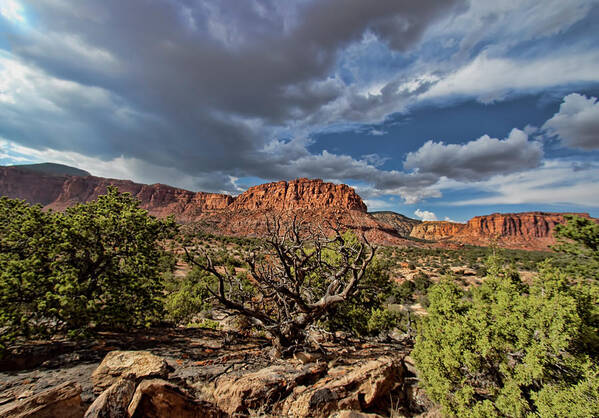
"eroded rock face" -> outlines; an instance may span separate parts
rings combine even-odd
[[[0,195],[12,198],[16,198],[25,200],[31,203],[38,203],[45,206],[56,200],[60,194],[63,184],[68,176],[50,175],[27,170],[19,169],[15,167],[0,167]]]
[[[365,213],[367,209],[361,198],[355,192],[353,188],[343,184],[326,183],[318,179],[314,180],[303,178],[287,182],[283,181],[264,184],[252,187],[237,197],[231,207],[232,210],[251,210],[262,209],[277,210],[326,208],[330,209],[334,208],[359,211]]]
[[[128,416],[135,418],[163,418],[168,417],[191,418],[216,418],[224,416],[213,404],[207,402],[194,399],[177,386],[162,379],[151,379],[142,381],[137,388],[128,409]]]
[[[398,234],[403,237],[409,237],[411,233],[414,228],[422,223],[422,221],[410,218],[400,214],[394,212],[388,211],[380,211],[376,212],[371,212],[370,215],[378,221],[382,223],[387,224],[393,227]]]
[[[466,224],[462,224],[444,221],[426,221],[414,227],[410,234],[411,237],[434,241],[458,236],[466,228]]]
[[[82,390],[80,385],[74,382],[66,382],[58,386],[20,400],[15,401],[0,407],[0,416],[6,418],[23,418],[27,417],[46,418],[52,418],[56,417],[67,418],[79,418],[83,416],[84,411],[80,394]]]
[[[102,362],[94,372],[91,377],[94,384],[94,391],[98,393],[103,391],[115,383],[120,378],[128,378],[134,380],[138,380],[148,377],[166,377],[168,373],[168,367],[167,363],[164,359],[146,351],[111,351],[106,356]]]
[[[465,224],[450,222],[424,222],[414,227],[410,235],[416,238],[438,241],[445,240],[466,244],[489,246],[494,243],[502,247],[527,249],[546,250],[556,242],[553,236],[553,231],[556,225],[566,223],[565,217],[568,213],[526,212],[522,213],[502,214],[497,213],[490,215],[474,217]],[[571,213],[575,215],[590,218],[587,213]]]
[[[400,384],[403,378],[403,368],[398,360],[390,357],[381,357],[381,358],[356,365],[338,367],[329,370],[326,376],[310,386],[297,386],[285,400],[280,407],[280,414],[298,417],[327,417],[332,413],[343,409],[362,411],[374,405],[376,401],[387,398],[396,385]]]
[[[127,417],[127,409],[132,399],[135,392],[136,384],[133,379],[125,378],[120,378],[107,389],[99,395],[86,412],[85,418],[112,418]]]
[[[304,384],[314,381],[326,371],[326,364],[321,364],[312,364],[296,368],[280,365],[271,366],[254,372],[241,375],[225,375],[216,382],[216,389],[213,396],[218,407],[231,415],[242,412],[246,412],[251,409],[258,409],[264,405],[270,405],[283,398],[295,387],[299,384]]]

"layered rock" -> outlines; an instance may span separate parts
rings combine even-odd
[[[329,210],[334,208],[348,210],[353,210],[366,213],[367,209],[360,196],[356,194],[353,188],[343,184],[326,183],[319,179],[314,180],[303,178],[287,182],[283,181],[264,184],[252,187],[237,197],[231,206],[231,210],[256,210],[260,209],[277,210],[302,209],[308,208],[313,209],[325,209]]]
[[[556,242],[553,233],[555,226],[566,222],[565,215],[573,215],[590,218],[589,213],[560,213],[538,212],[522,212],[524,213],[493,214],[485,216],[478,216],[471,219],[465,224],[450,222],[424,222],[413,229],[410,235],[415,238],[437,241],[445,240],[464,244],[479,245],[485,246],[495,244],[503,247],[524,249],[547,250]]]
[[[53,417],[76,418],[82,417],[85,410],[82,405],[81,392],[81,386],[74,382],[66,382],[62,384],[32,396],[9,403],[0,407],[0,416],[7,418],[19,418],[30,417],[49,418]]]
[[[22,199],[35,204],[48,205],[55,201],[59,196],[67,176],[61,175],[51,175],[14,167],[0,167],[0,195],[8,197],[12,199]]]
[[[555,225],[566,222],[563,213],[532,212],[511,214],[496,214],[475,217],[465,224],[444,221],[436,222],[422,222],[391,212],[376,212],[368,215],[366,206],[358,194],[349,186],[302,178],[294,180],[269,183],[252,187],[236,197],[225,194],[194,192],[161,184],[145,185],[130,181],[64,174],[51,174],[17,167],[0,167],[0,195],[41,204],[46,208],[61,211],[75,204],[94,200],[100,195],[105,194],[109,185],[114,185],[122,192],[130,193],[141,202],[141,207],[156,217],[174,216],[177,221],[185,223],[199,222],[205,230],[212,233],[238,236],[260,236],[266,232],[266,218],[282,212],[300,213],[309,222],[325,223],[329,222],[348,227],[364,235],[373,243],[387,245],[415,245],[414,240],[408,241],[404,237],[451,243],[479,245],[495,244],[510,248],[545,250],[555,243],[552,233]],[[588,217],[588,213],[578,215]]]
[[[405,216],[401,214],[390,211],[379,211],[377,212],[372,212],[370,213],[373,218],[382,223],[390,225],[400,236],[404,237],[408,237],[411,233],[414,228],[422,223],[422,221],[410,218]]]
[[[462,224],[445,221],[425,221],[414,227],[410,234],[411,237],[426,240],[435,241],[455,237],[461,234],[466,227],[466,224]]]
[[[108,179],[90,176],[84,177],[65,176],[61,187],[60,192],[52,202],[46,205],[47,209],[62,210],[80,203],[95,200],[99,196],[105,194],[108,186],[115,186],[122,192],[129,193],[141,202],[141,206],[154,216],[163,217],[174,215],[177,220],[183,222],[192,221],[207,212],[226,209],[235,198],[224,194],[193,192],[161,184],[145,185],[123,180]]]
[[[208,232],[239,236],[258,236],[266,233],[266,217],[283,212],[302,212],[306,219],[315,222],[331,222],[340,224],[365,233],[368,239],[380,244],[396,244],[403,243],[392,226],[380,223],[368,214],[366,205],[353,189],[347,185],[330,183],[317,179],[301,179],[269,183],[252,187],[238,196],[190,191],[161,184],[145,185],[126,180],[109,179],[91,176],[54,175],[26,170],[15,167],[0,167],[0,195],[24,199],[31,203],[40,203],[47,209],[62,211],[77,204],[94,200],[99,196],[105,194],[108,186],[116,186],[120,191],[129,193],[140,201],[140,205],[152,215],[159,217],[174,216],[177,221],[185,223],[200,222]]]

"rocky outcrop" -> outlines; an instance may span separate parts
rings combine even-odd
[[[174,216],[177,221],[184,223],[199,222],[207,232],[239,236],[258,236],[265,232],[266,216],[282,212],[306,212],[307,219],[311,221],[341,223],[366,234],[367,238],[378,244],[404,244],[392,226],[380,223],[367,213],[367,207],[353,189],[347,185],[330,183],[317,179],[301,179],[269,183],[252,187],[238,196],[213,193],[194,192],[161,184],[146,185],[124,180],[109,179],[91,176],[53,175],[11,167],[0,167],[0,195],[24,199],[31,203],[40,203],[47,209],[62,211],[77,204],[94,200],[99,196],[105,194],[108,186],[116,186],[120,191],[129,193],[140,201],[140,206],[153,215],[159,217]]]
[[[104,390],[86,411],[84,418],[100,418],[125,417],[129,405],[132,399],[136,389],[136,383],[134,379],[126,378],[121,378],[111,385],[108,389]]]
[[[467,225],[463,224],[445,221],[425,221],[414,227],[410,234],[411,237],[426,240],[435,241],[459,236]]]
[[[49,415],[37,414],[32,416],[83,417],[155,417],[297,416],[322,416],[361,417],[388,416],[391,409],[409,416],[422,411],[420,407],[410,409],[411,401],[406,397],[414,383],[404,360],[410,348],[400,343],[362,342],[356,340],[340,345],[331,341],[321,341],[322,352],[297,355],[293,358],[273,360],[266,339],[233,334],[235,338],[227,340],[228,334],[220,331],[197,329],[169,329],[156,328],[135,334],[119,333],[104,333],[88,347],[73,347],[75,351],[57,357],[49,368],[42,366],[32,370],[22,370],[17,373],[0,371],[0,416],[16,416],[25,411],[50,411]],[[109,376],[112,383],[101,381],[102,392],[92,390],[92,382],[98,382],[98,376]],[[168,363],[167,373],[162,375],[163,363]],[[142,351],[115,351],[115,348],[138,350]]]
[[[168,373],[168,366],[165,360],[147,351],[110,351],[106,356],[100,365],[94,372],[91,377],[94,384],[94,391],[101,392],[112,385],[121,378],[126,378],[136,380],[148,377],[166,377]]]
[[[324,378],[311,385],[296,387],[282,404],[280,411],[282,416],[305,417],[327,417],[332,413],[343,409],[362,411],[367,410],[384,397],[388,397],[392,390],[403,381],[403,369],[399,360],[391,357],[382,357],[377,359],[346,366],[341,366],[330,369]]]
[[[365,235],[373,243],[387,245],[416,245],[415,240],[407,240],[403,238],[414,238],[445,243],[483,245],[496,244],[503,247],[541,250],[545,250],[555,243],[552,232],[556,224],[565,222],[563,213],[532,212],[511,214],[497,214],[475,217],[465,224],[450,222],[422,222],[391,212],[376,212],[368,215],[366,205],[350,186],[302,178],[290,181],[275,182],[252,187],[237,197],[214,193],[194,192],[160,184],[146,185],[124,180],[107,179],[98,177],[62,174],[51,174],[13,167],[0,167],[0,195],[41,204],[46,208],[61,211],[78,203],[88,202],[105,193],[108,185],[114,185],[122,192],[131,193],[151,215],[159,217],[173,216],[181,223],[199,223],[205,231],[221,235],[247,236],[262,236],[266,231],[266,218],[276,213],[285,212],[301,213],[307,221],[321,223],[331,222],[347,227]],[[589,217],[588,213],[579,215]]]
[[[147,210],[151,214],[158,217],[164,217],[172,215],[181,222],[187,222],[195,220],[207,212],[222,210],[228,207],[234,199],[229,195],[211,193],[193,192],[161,184],[147,185],[135,183],[131,181],[100,178],[91,176],[85,177],[66,176],[62,184],[60,192],[54,201],[46,205],[47,208],[61,211],[78,203],[93,201],[99,196],[105,194],[108,186],[115,186],[122,192],[129,193],[141,202],[141,207]]]
[[[0,407],[0,416],[6,418],[24,418],[28,417],[47,418],[57,417],[72,418],[78,418],[83,416],[84,411],[80,394],[82,390],[80,385],[74,382],[66,382],[58,386],[20,400],[15,401]]]
[[[414,228],[422,223],[422,221],[410,218],[398,213],[390,211],[378,211],[376,212],[370,212],[370,215],[379,222],[381,223],[390,225],[401,237],[409,237],[411,233]]]
[[[237,197],[231,207],[232,210],[252,210],[265,209],[270,210],[309,209],[340,209],[366,212],[367,208],[361,199],[351,187],[341,184],[326,183],[319,179],[312,180],[303,178],[287,182],[283,181],[264,184],[252,187]]]
[[[215,402],[220,409],[231,415],[250,410],[258,409],[262,406],[272,404],[285,397],[289,392],[300,384],[309,384],[318,379],[326,369],[326,364],[312,365],[295,368],[284,365],[275,365],[250,373],[239,375],[226,375],[217,381],[214,396]]]
[[[48,205],[55,201],[59,196],[67,176],[59,175],[51,175],[14,167],[0,167],[0,195],[8,197],[12,199],[22,199],[34,204]]]
[[[189,418],[218,418],[226,416],[215,405],[205,401],[195,399],[175,384],[169,382],[161,379],[152,379],[142,381],[138,386],[127,410],[127,416],[133,418],[164,418],[168,417]]]
[[[566,222],[565,215],[569,215],[569,213],[525,212],[521,213],[495,214],[474,217],[465,224],[450,222],[424,222],[413,229],[410,235],[415,238],[438,241],[450,241],[465,244],[488,246],[494,244],[502,247],[535,250],[547,250],[556,242],[553,233],[555,226]],[[570,213],[572,215],[590,218],[589,213]]]

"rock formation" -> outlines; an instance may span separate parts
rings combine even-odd
[[[492,244],[496,244],[503,247],[524,249],[547,250],[556,242],[553,233],[555,226],[566,222],[565,217],[568,213],[527,212],[522,213],[494,214],[474,217],[465,224],[450,222],[424,222],[414,228],[410,235],[415,238],[437,241],[448,241],[466,244],[487,246]],[[589,213],[570,213],[572,215],[590,218]]]
[[[335,416],[350,418],[388,416],[391,408],[408,416],[425,411],[406,396],[415,392],[417,381],[404,362],[410,347],[398,342],[369,342],[354,340],[348,345],[340,345],[332,341],[323,341],[317,354],[273,361],[266,339],[203,329],[160,329],[156,328],[135,334],[103,333],[98,340],[89,342],[87,347],[68,346],[73,351],[58,358],[61,363],[56,367],[21,370],[17,373],[0,370],[0,416],[19,417],[26,416],[88,418],[113,417],[208,417],[264,416],[323,417]],[[8,355],[18,357],[23,352],[15,346]],[[225,337],[235,335],[229,343]]]
[[[382,223],[387,224],[393,227],[398,234],[403,237],[409,237],[412,231],[416,226],[421,224],[422,221],[410,218],[405,216],[401,214],[390,211],[378,211],[369,213],[378,221]]]
[[[373,243],[387,245],[416,245],[414,238],[446,244],[466,244],[487,246],[493,243],[508,248],[547,250],[555,242],[552,232],[556,224],[565,222],[563,213],[532,212],[511,214],[496,214],[475,217],[465,224],[444,221],[434,222],[421,222],[393,212],[376,212],[369,214],[360,196],[350,186],[303,178],[290,181],[281,181],[254,186],[238,196],[214,193],[194,192],[161,184],[145,185],[126,180],[109,179],[91,176],[64,174],[65,168],[51,166],[52,172],[38,171],[15,166],[0,168],[0,195],[27,200],[31,203],[39,203],[46,208],[60,211],[76,204],[93,200],[105,193],[108,185],[114,185],[122,192],[129,192],[141,202],[141,207],[156,217],[174,216],[177,221],[184,223],[199,223],[205,231],[220,234],[239,236],[260,236],[266,232],[266,218],[285,211],[300,212],[305,219],[316,222],[330,222],[344,225],[365,235]],[[578,215],[588,217],[588,213]]]
[[[40,203],[47,209],[62,211],[79,203],[95,200],[100,195],[105,194],[108,186],[112,185],[140,200],[141,206],[152,215],[159,217],[174,216],[176,220],[183,223],[200,222],[208,232],[238,236],[257,236],[266,232],[266,216],[285,211],[302,212],[308,220],[337,222],[364,233],[368,238],[379,244],[400,244],[404,242],[391,226],[379,223],[367,213],[367,207],[353,189],[346,185],[302,178],[290,181],[273,182],[252,187],[238,196],[190,191],[161,184],[145,185],[126,180],[107,179],[99,177],[41,173],[15,167],[0,167],[0,195],[24,199],[31,203]]]
[[[252,187],[237,197],[231,206],[231,210],[254,210],[263,209],[272,210],[303,209],[307,208],[329,210],[333,208],[356,211],[365,213],[367,209],[360,196],[356,194],[353,188],[343,184],[326,183],[319,179],[313,180],[301,178],[296,180],[288,182],[283,181],[264,184]]]

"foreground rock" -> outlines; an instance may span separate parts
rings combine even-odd
[[[136,384],[134,380],[129,378],[120,378],[101,394],[86,411],[85,418],[108,418],[125,417],[127,413],[127,409],[133,397],[136,388]]]
[[[278,365],[265,368],[252,373],[241,375],[224,376],[217,381],[214,397],[219,408],[231,415],[241,412],[246,412],[253,409],[260,409],[265,406],[270,406],[290,393],[292,389],[301,384],[310,384],[319,378],[326,370],[326,363],[312,364],[295,368],[285,365]]]
[[[364,411],[374,407],[376,402],[380,400],[388,401],[390,393],[402,383],[404,372],[400,359],[389,357],[383,357],[360,364],[336,367],[329,370],[326,377],[309,386],[298,386],[293,392],[282,404],[280,411],[283,415],[298,417],[327,417],[333,412],[346,409],[351,410]]]
[[[23,418],[27,417],[46,418],[58,417],[65,418],[78,418],[83,416],[84,410],[81,398],[81,386],[73,382],[67,382],[56,387],[42,392],[24,399],[15,401],[0,407],[0,416],[6,418],[18,417]]]
[[[175,416],[190,417],[251,416],[259,413],[263,416],[315,417],[364,417],[389,416],[392,410],[409,416],[428,409],[421,392],[414,388],[417,382],[405,363],[409,347],[401,344],[376,342],[366,343],[349,339],[342,345],[324,341],[322,354],[300,353],[293,359],[272,361],[267,340],[229,334],[211,330],[156,329],[136,343],[128,333],[121,342],[113,333],[98,341],[98,353],[106,352],[110,346],[113,350],[96,359],[78,351],[70,353],[59,362],[57,358],[50,368],[0,373],[0,416],[19,416],[94,417],[126,417],[133,416],[166,417]],[[113,348],[138,347],[140,351],[120,351]]]
[[[174,417],[185,418],[217,418],[225,416],[212,403],[194,399],[177,386],[164,380],[159,379],[143,380],[137,388],[133,398],[128,409],[128,416],[135,418],[140,418],[144,417],[149,418]]]
[[[147,351],[113,351],[108,353],[98,368],[93,373],[91,377],[94,384],[94,391],[99,393],[109,387],[122,377],[137,380],[148,377],[166,377],[168,373],[168,363],[162,358],[154,355]]]

